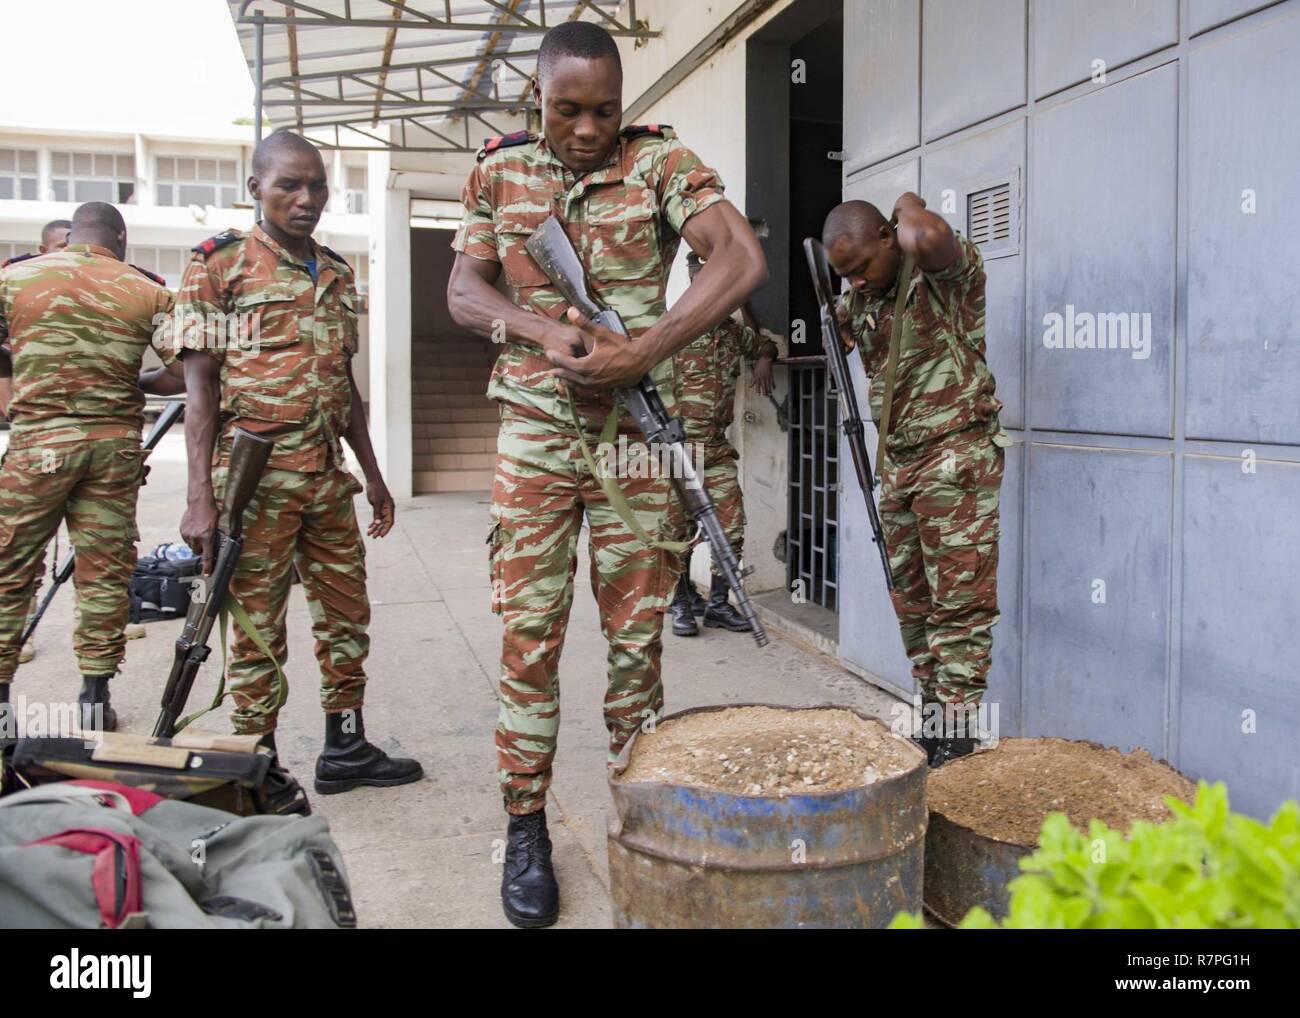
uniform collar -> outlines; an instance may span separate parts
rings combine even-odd
[[[575,184],[582,181],[585,186],[601,184],[622,180],[625,175],[625,159],[628,140],[620,134],[617,143],[612,149],[608,157],[600,166],[584,175],[579,176],[569,169],[550,148],[544,134],[538,136],[538,153],[553,165],[553,171],[562,178],[572,177]]]
[[[265,231],[259,221],[253,228],[252,235],[276,255],[280,259],[305,268],[306,262],[288,252]],[[319,264],[321,260],[320,246],[311,238],[313,259]]]
[[[93,244],[78,243],[76,244],[69,244],[64,250],[70,253],[92,254],[110,258],[119,261],[123,260],[114,252],[102,246]]]

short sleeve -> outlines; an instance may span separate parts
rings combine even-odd
[[[945,296],[957,296],[959,299],[984,280],[984,269],[981,255],[977,246],[964,235],[957,234],[961,254],[953,263],[945,268],[934,272],[922,272],[925,278],[937,292]]]
[[[219,361],[225,361],[226,346],[232,338],[226,326],[227,303],[222,282],[207,257],[196,251],[186,268],[174,304],[171,326],[161,345],[170,351],[173,360],[185,351],[203,351]],[[160,348],[159,355],[167,360]]]
[[[463,217],[451,244],[455,251],[486,261],[501,262],[496,245],[494,209],[487,175],[479,163],[471,172],[462,191]]]
[[[172,344],[166,341],[169,330],[174,320],[175,295],[167,288],[161,287],[156,290],[151,332],[153,345],[164,365],[170,365],[177,358],[177,353]]]
[[[650,176],[665,218],[679,235],[687,220],[705,209],[725,199],[723,182],[715,170],[709,167],[692,151],[674,137],[664,141],[656,154]]]

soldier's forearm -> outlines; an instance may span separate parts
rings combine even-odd
[[[481,277],[467,270],[453,272],[448,291],[448,307],[454,321],[460,326],[484,338],[499,342],[507,339],[541,347],[543,335],[552,324],[546,317],[522,310]]]
[[[213,499],[211,472],[212,456],[216,441],[219,400],[219,368],[207,354],[191,351],[182,358],[186,386],[187,404],[185,418],[185,430],[187,450],[187,497],[190,502]]]
[[[351,406],[348,426],[343,437],[355,454],[362,471],[368,482],[382,481],[382,474],[379,468],[368,429],[362,398],[354,379],[350,377],[351,395]]]
[[[7,419],[9,414],[9,407],[12,400],[12,382],[10,377],[4,376],[0,376],[0,415]]]

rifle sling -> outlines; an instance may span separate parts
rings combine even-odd
[[[587,467],[598,481],[607,499],[619,517],[632,533],[646,546],[679,554],[685,552],[690,546],[689,542],[653,540],[637,520],[635,513],[615,478],[601,470],[586,441],[571,390],[565,385],[565,401],[568,412],[577,434],[581,452]],[[611,447],[617,434],[619,411],[617,403],[603,426],[599,441],[601,446]]]
[[[274,669],[273,700],[271,704],[252,703],[248,708],[255,713],[267,715],[278,711],[287,700],[288,682],[280,664],[267,643],[258,631],[244,608],[228,592],[226,601],[219,613],[219,635],[222,652],[222,667],[215,696],[209,707],[191,713],[176,723],[175,731],[179,732],[195,720],[219,707],[226,694],[225,683],[227,668],[227,641],[226,636],[227,618],[233,617],[236,624],[272,664]]]
[[[903,327],[903,316],[915,261],[910,253],[904,257],[897,285],[884,385],[880,424],[878,430],[878,445],[875,463],[876,480],[880,480],[887,439],[890,431],[897,365],[899,357]]]

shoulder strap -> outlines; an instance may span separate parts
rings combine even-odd
[[[209,238],[192,248],[196,252],[201,254],[205,257],[209,256],[214,252],[240,239],[240,234],[232,229]]]
[[[480,161],[487,156],[500,149],[525,144],[536,137],[526,130],[486,139],[476,158]]]
[[[880,480],[887,439],[890,430],[897,366],[903,329],[903,317],[915,261],[910,253],[904,257],[896,289],[896,293],[885,379],[880,422],[878,432],[878,445],[875,463],[876,479]]]
[[[166,286],[166,282],[164,278],[136,265],[128,263],[131,267],[145,276],[160,286]]]
[[[30,259],[37,257],[35,253],[27,253],[9,258],[0,263],[0,269],[5,268],[11,265]]]
[[[663,136],[665,132],[671,130],[671,125],[663,124],[650,124],[648,125],[630,125],[622,129],[621,133],[623,137],[630,139],[645,135],[652,135]]]

